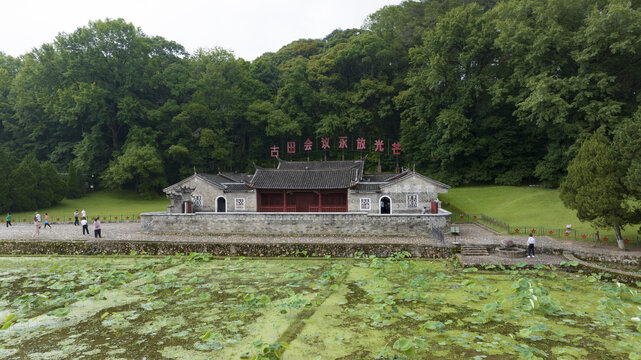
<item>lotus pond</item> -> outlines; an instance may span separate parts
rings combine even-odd
[[[132,256],[102,257],[0,257],[0,358],[23,359],[419,359],[443,358],[462,359],[556,358],[561,359],[641,359],[641,297],[638,284],[625,286],[604,274],[586,274],[542,267],[527,269],[520,265],[509,268],[491,266],[463,270],[453,261],[423,261],[407,259],[404,253],[391,258],[358,257],[350,259],[249,259],[245,258],[213,259],[204,253],[163,257]]]

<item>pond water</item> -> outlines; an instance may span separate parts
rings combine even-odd
[[[528,270],[520,267],[463,270],[451,261],[417,261],[398,256],[394,258],[314,259],[213,259],[203,253],[185,256],[151,257],[139,256],[93,257],[0,257],[0,359],[239,359],[243,358],[288,359],[516,359],[554,358],[573,359],[639,359],[641,355],[641,298],[638,285],[621,284],[603,275],[589,275],[542,267]]]

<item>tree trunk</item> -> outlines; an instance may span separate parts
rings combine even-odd
[[[615,237],[618,245],[620,249],[625,250],[625,245],[621,235],[620,228],[618,224],[614,224]]]
[[[118,129],[116,125],[114,124],[115,125],[110,125],[110,127],[112,134],[112,142],[113,150],[117,151],[119,148]]]

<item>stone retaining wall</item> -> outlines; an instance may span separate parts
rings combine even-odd
[[[328,255],[332,257],[352,257],[357,252],[363,255],[374,255],[378,257],[387,257],[395,253],[408,252],[415,258],[449,258],[455,249],[444,246],[438,246],[407,244],[364,244],[342,243],[221,243],[195,242],[158,242],[136,241],[8,241],[0,241],[0,254],[25,255],[55,254],[68,255],[129,254],[134,251],[151,255],[170,255],[195,252],[209,253],[215,256],[240,256],[263,257],[296,256],[306,256],[323,257]]]
[[[207,213],[180,214],[160,213],[141,213],[141,228],[144,233],[184,234],[202,235],[209,234],[246,234],[269,235],[373,235],[412,235],[431,234],[433,226],[449,232],[451,212],[440,209],[439,214],[399,214],[385,215],[361,213]]]
[[[635,265],[641,267],[641,259],[637,257],[624,254],[611,255],[605,254],[596,254],[578,250],[576,251],[572,251],[572,254],[578,257],[583,260],[588,261],[593,261],[605,263],[615,263],[627,265]]]
[[[609,268],[590,263],[576,257],[572,254],[564,253],[564,257],[569,261],[576,261],[583,270],[587,270],[589,272],[608,272],[620,281],[633,283],[641,280],[641,274],[629,272],[621,270]],[[610,258],[611,262],[618,262],[622,260],[621,258]]]

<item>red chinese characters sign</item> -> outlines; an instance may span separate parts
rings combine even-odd
[[[392,151],[393,155],[400,155],[401,153],[402,148],[400,143],[396,142],[392,144]]]
[[[339,136],[337,139],[337,143],[333,149],[348,150],[365,151],[370,150],[370,151],[383,153],[386,149],[385,140],[379,138],[367,140],[366,138],[362,137],[356,138],[354,143],[350,146],[349,136]],[[287,154],[295,154],[301,149],[297,149],[296,141],[288,141],[282,144]],[[328,137],[322,137],[319,139],[320,143],[320,149],[316,148],[319,150],[332,150],[332,138]],[[391,155],[400,156],[402,151],[402,146],[400,142],[391,142],[391,147],[387,149],[389,154],[391,148]],[[303,143],[302,149],[307,152],[312,151],[314,142],[308,137]],[[270,148],[270,157],[276,158],[280,156],[280,146],[276,145],[272,145]]]
[[[277,158],[279,155],[279,147],[275,145],[274,145],[269,149],[271,150],[270,155],[272,157],[273,157]]]
[[[339,137],[339,149],[347,149],[348,147],[347,141],[347,137],[345,136],[341,136],[343,137]]]
[[[380,139],[378,139],[374,141],[374,145],[375,147],[374,151],[377,152],[383,152],[384,150],[384,141]]]
[[[330,149],[330,138],[326,137],[327,138],[321,138],[321,147],[323,150]]]
[[[287,142],[287,153],[290,154],[295,154],[296,152],[296,143],[294,142]]]

